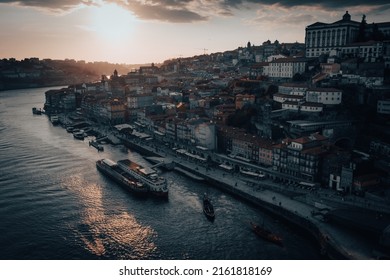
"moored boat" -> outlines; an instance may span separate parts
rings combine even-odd
[[[93,146],[95,148],[99,151],[104,151],[104,147],[101,145],[96,141],[89,141],[89,146]]]
[[[80,140],[84,140],[85,136],[84,131],[81,130],[73,133],[74,138]]]
[[[118,161],[118,166],[124,171],[147,186],[152,194],[161,197],[168,198],[168,191],[167,182],[165,178],[158,175],[156,170],[139,165],[139,164],[128,159]]]
[[[251,225],[253,230],[256,234],[262,238],[275,244],[281,246],[283,246],[283,241],[281,237],[273,233],[267,229],[253,222],[250,222]]]
[[[56,115],[51,115],[50,118],[51,123],[54,125],[58,125],[60,121],[59,122],[59,117]]]
[[[32,113],[37,115],[41,115],[42,114],[42,110],[40,109],[38,109],[35,107],[32,108]]]
[[[211,220],[214,220],[215,216],[214,208],[210,200],[206,194],[204,194],[203,199],[203,211],[207,218]]]
[[[96,162],[97,169],[114,180],[115,181],[126,188],[128,190],[133,192],[137,194],[147,194],[148,188],[143,184],[131,176],[130,176],[120,168],[119,169],[118,164],[109,159],[101,159]]]

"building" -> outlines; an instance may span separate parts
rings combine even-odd
[[[206,119],[197,118],[175,123],[177,124],[172,123],[166,127],[166,132],[171,139],[176,134],[176,140],[181,144],[188,146],[201,147],[208,150],[215,150],[216,146],[216,127],[214,123]],[[172,131],[176,128],[176,132]]]
[[[243,129],[241,129],[225,126],[227,127],[218,127],[218,151],[227,154],[237,159],[267,166],[272,166],[272,154],[273,150],[271,141],[257,136],[245,133]]]
[[[327,138],[319,134],[312,134],[312,135],[294,139],[284,139],[281,144],[273,146],[273,167],[276,171],[296,177],[306,181],[316,182],[319,179],[322,155],[326,154],[326,150],[323,144],[326,142]]]
[[[356,57],[363,58],[365,62],[375,62],[377,61],[384,56],[384,49],[383,42],[375,41],[370,41],[366,42],[358,42],[350,44],[347,45],[341,48],[340,47],[341,54],[343,57],[354,58]]]
[[[143,108],[149,106],[151,106],[153,103],[153,95],[149,94],[129,94],[131,95],[127,96],[127,105],[129,109],[134,109]]]
[[[121,124],[125,123],[125,112],[126,112],[124,103],[117,99],[115,99],[107,102],[107,113],[108,119],[111,125],[114,125]]]
[[[284,84],[279,85],[278,89],[279,93],[285,94],[300,95],[304,96],[306,91],[308,88],[309,87],[305,84],[286,83],[282,83]]]
[[[382,114],[390,115],[390,100],[378,100],[377,105],[377,113]]]
[[[343,166],[348,166],[349,162],[350,162],[351,156],[349,152],[341,149],[335,146],[330,146],[328,153],[324,155],[322,163],[322,170],[321,185],[324,187],[335,190],[339,192],[344,192],[344,188],[341,187],[342,172]],[[345,175],[345,169],[344,172]]]
[[[354,46],[353,43],[359,42],[366,42],[372,39],[381,41],[386,38],[389,38],[390,32],[390,22],[366,24],[364,14],[361,22],[351,20],[351,16],[347,11],[343,16],[341,20],[331,23],[327,23],[317,22],[306,27],[305,37],[306,53],[306,57],[318,57],[323,54],[328,54],[333,50],[337,50],[341,51],[345,47],[345,54],[359,52],[362,49],[358,46]],[[372,54],[379,52],[380,45],[372,46]],[[362,55],[368,55],[363,46],[362,51]],[[374,53],[373,48],[378,48]]]
[[[341,104],[342,98],[342,91],[338,89],[330,88],[311,88],[306,91],[306,100],[307,102],[311,102],[320,103],[326,105],[336,105]]]
[[[287,58],[282,58],[271,61],[268,66],[265,66],[265,73],[269,78],[276,79],[291,79],[296,74],[302,74],[306,71],[307,65],[307,58],[301,58],[289,57]]]
[[[331,50],[339,48],[347,45],[352,43],[356,41],[359,33],[359,29],[360,23],[352,20],[350,15],[347,11],[344,15],[341,20],[329,24],[327,23],[317,22],[306,27],[305,43],[306,45],[306,57],[318,57],[322,54],[328,54]]]
[[[279,103],[283,103],[287,101],[296,102],[300,102],[304,100],[304,96],[300,95],[285,94],[279,93],[275,93],[277,94],[273,94],[273,99],[274,101]]]
[[[61,88],[63,89],[54,90],[50,90],[45,92],[45,103],[44,108],[47,113],[55,113],[62,112],[71,111],[76,109],[76,96],[74,90],[73,90],[69,88]]]
[[[245,94],[238,94],[237,93],[235,103],[236,105],[235,109],[241,109],[245,106],[248,105],[252,105],[255,103],[255,99],[256,99],[255,95]]]

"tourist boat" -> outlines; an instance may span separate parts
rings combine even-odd
[[[259,225],[254,223],[255,222],[250,222],[251,225],[253,230],[256,234],[262,238],[275,244],[281,246],[283,245],[283,241],[281,237],[273,233],[262,226]]]
[[[206,194],[204,194],[203,199],[203,211],[207,218],[211,220],[214,220],[215,216],[214,208],[210,200]]]
[[[133,177],[144,184],[148,187],[150,192],[154,195],[167,198],[168,196],[168,191],[167,182],[165,178],[158,175],[156,170],[146,167],[144,167],[135,162],[128,159],[124,159],[126,160],[121,160],[117,162],[119,167]]]
[[[130,176],[120,168],[119,168],[117,163],[109,159],[101,159],[96,162],[97,169],[114,180],[115,181],[126,188],[128,190],[133,192],[137,194],[147,194],[148,188],[143,184],[135,179],[131,176]]]

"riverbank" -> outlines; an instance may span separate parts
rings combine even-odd
[[[180,168],[202,178],[208,183],[225,191],[237,197],[253,204],[284,221],[297,227],[309,234],[318,242],[321,253],[332,259],[373,259],[376,257],[373,253],[376,249],[376,242],[370,241],[363,237],[331,224],[325,223],[320,216],[312,214],[318,212],[318,208],[278,192],[273,191],[270,185],[272,183],[259,181],[260,188],[255,185],[250,184],[241,177],[233,175],[219,169],[205,167],[175,156],[168,151],[144,144],[141,141],[125,139],[124,143],[128,147],[141,153],[148,156],[157,156],[164,157],[173,162]]]

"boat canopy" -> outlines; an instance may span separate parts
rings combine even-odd
[[[107,165],[111,167],[115,166],[117,164],[115,162],[109,159],[103,159],[102,161]]]
[[[218,166],[220,167],[227,170],[231,170],[234,168],[232,166],[224,164],[222,164]]]

